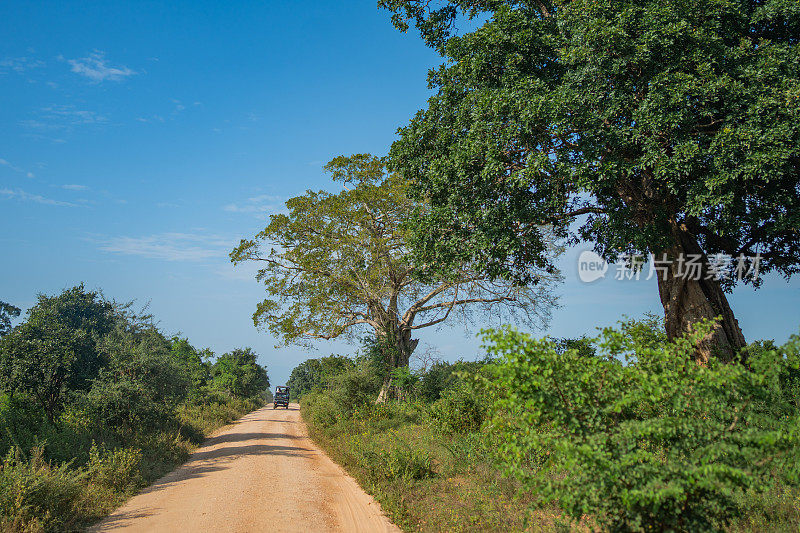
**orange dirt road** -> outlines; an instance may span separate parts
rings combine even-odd
[[[191,533],[220,532],[400,532],[383,514],[377,502],[365,492],[309,438],[297,404],[291,404],[288,410],[268,407],[252,412],[207,440],[184,465],[157,481],[89,531],[100,532],[187,532]]]

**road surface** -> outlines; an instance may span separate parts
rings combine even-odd
[[[220,532],[357,532],[400,532],[382,513],[378,504],[357,485],[341,468],[328,458],[308,436],[297,404],[291,404],[288,410],[267,407],[249,414],[209,439],[192,455],[187,463],[156,482],[89,531],[98,532],[187,532],[191,533]]]

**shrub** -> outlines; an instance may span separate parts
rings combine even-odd
[[[253,397],[264,393],[270,386],[269,378],[266,369],[257,363],[257,355],[250,347],[234,349],[230,352],[223,354],[216,360],[211,368],[211,387],[224,390],[235,396],[246,397]]]
[[[324,428],[331,427],[344,417],[342,411],[336,403],[328,394],[311,392],[304,395],[302,400],[304,407],[310,412],[310,419],[313,425]]]
[[[644,326],[628,323],[621,330],[605,329],[597,340],[599,352],[596,357],[583,357],[575,350],[559,351],[550,340],[536,340],[507,328],[485,333],[490,352],[504,358],[490,369],[493,377],[489,383],[498,393],[493,422],[500,462],[543,502],[556,502],[575,520],[590,512],[602,526],[618,531],[675,530],[720,530],[745,511],[742,494],[762,491],[777,483],[797,484],[800,417],[795,406],[787,401],[781,378],[798,366],[799,337],[795,337],[780,350],[764,350],[750,358],[748,365],[711,362],[706,368],[693,362],[694,347],[710,329],[710,324],[699,325],[694,334],[670,343],[661,340]]]
[[[420,448],[401,441],[396,436],[390,442],[382,442],[373,435],[369,438],[356,438],[356,442],[351,444],[350,449],[359,467],[363,469],[373,481],[394,481],[403,480],[407,481],[424,479],[434,477],[433,461],[428,452]]]
[[[461,381],[458,374],[476,374],[486,363],[486,361],[468,362],[470,361],[459,361],[452,363],[441,361],[437,361],[426,371],[422,375],[416,387],[416,392],[419,398],[428,402],[433,402],[439,399],[444,391],[453,388]]]
[[[488,402],[485,393],[477,389],[472,385],[460,381],[454,387],[443,392],[441,398],[432,404],[429,411],[430,416],[439,430],[445,434],[464,434],[476,431],[481,427],[488,414]]]
[[[80,498],[83,486],[82,479],[82,472],[69,469],[69,465],[53,466],[44,460],[42,447],[33,449],[29,459],[25,459],[18,449],[10,450],[0,466],[0,530],[9,532],[22,531],[54,531],[68,529],[74,516],[73,510]]]
[[[326,394],[335,405],[343,417],[350,418],[360,406],[373,404],[381,385],[381,379],[368,364],[361,364],[353,369],[338,374],[330,379]]]
[[[89,460],[86,466],[86,470],[90,481],[112,489],[119,492],[123,492],[140,484],[142,480],[139,469],[142,458],[141,450],[134,448],[121,448],[110,450],[103,450],[95,444],[91,447],[89,454]]]
[[[331,378],[345,371],[352,370],[355,366],[354,361],[346,357],[334,355],[315,359],[308,359],[293,369],[289,378],[286,384],[290,388],[290,392],[292,399],[299,398],[304,394],[323,387]]]

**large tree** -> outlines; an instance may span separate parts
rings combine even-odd
[[[473,263],[450,264],[448,279],[432,278],[430,266],[414,264],[410,258],[404,225],[416,205],[406,194],[405,180],[386,172],[382,159],[366,154],[334,158],[325,168],[345,189],[338,193],[309,191],[286,202],[288,213],[271,215],[269,225],[252,240],[243,240],[231,254],[232,262],[257,261],[263,264],[256,277],[264,283],[268,296],[258,307],[253,317],[256,326],[264,326],[285,343],[299,343],[354,334],[366,326],[386,347],[387,362],[392,368],[406,366],[418,342],[413,336],[416,330],[440,324],[456,312],[480,311],[498,316],[512,315],[529,324],[537,324],[546,319],[554,299],[550,292],[551,282],[557,275],[552,267],[549,271],[528,269],[528,284],[517,284],[498,279],[491,282]]]
[[[722,317],[720,325],[697,353],[702,360],[714,352],[731,358],[746,342],[725,295],[738,280],[718,275],[708,257],[760,256],[760,274],[773,271],[788,277],[798,271],[800,256],[800,2],[783,0],[595,0],[551,1],[452,0],[435,3],[425,0],[381,0],[378,4],[393,11],[393,22],[403,31],[415,23],[426,43],[441,53],[446,63],[430,72],[429,84],[437,93],[401,132],[390,153],[390,167],[413,183],[412,193],[427,200],[427,208],[417,213],[413,242],[420,261],[440,266],[472,259],[492,275],[508,275],[524,280],[528,263],[541,261],[542,227],[549,226],[576,242],[589,241],[610,262],[625,254],[666,258],[670,268],[657,279],[669,337],[675,337],[703,318]],[[701,257],[701,279],[682,276],[680,255]],[[460,34],[453,30],[469,19]]]

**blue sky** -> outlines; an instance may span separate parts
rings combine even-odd
[[[195,345],[221,352],[246,344],[257,350],[276,384],[284,382],[293,367],[307,357],[351,350],[344,343],[323,343],[315,353],[292,347],[275,350],[273,338],[254,329],[250,316],[263,293],[248,269],[233,269],[226,256],[239,238],[251,236],[264,226],[267,213],[280,209],[285,200],[306,190],[331,187],[320,166],[336,155],[363,152],[385,155],[398,129],[426,102],[426,70],[439,61],[413,34],[399,34],[373,0],[352,2],[3,2],[0,7],[0,211],[2,258],[0,262],[0,298],[26,309],[40,292],[52,293],[82,281],[116,299],[148,303],[166,332],[183,332]],[[577,280],[574,249],[563,260],[565,282],[559,290],[562,304],[546,332],[556,336],[576,336],[615,322],[623,314],[634,316],[660,309],[654,281],[624,282],[607,279],[588,285]],[[772,338],[782,342],[800,326],[800,282],[769,278],[758,293],[743,286],[730,297],[747,339]],[[421,334],[422,348],[449,358],[480,356],[474,326],[458,325]]]

